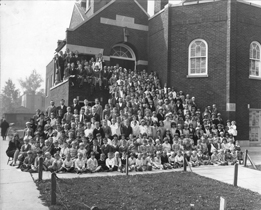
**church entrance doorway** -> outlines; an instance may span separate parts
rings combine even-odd
[[[136,57],[134,51],[128,46],[124,44],[117,44],[112,48],[110,58],[110,65],[112,66],[116,66],[114,65],[119,64],[120,67],[128,69],[135,70],[136,68]]]

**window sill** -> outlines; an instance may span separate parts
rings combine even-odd
[[[208,77],[207,73],[206,75],[187,75],[187,78],[207,78]]]
[[[249,76],[249,79],[261,80],[261,77],[257,76]]]

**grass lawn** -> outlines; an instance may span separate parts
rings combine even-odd
[[[195,204],[195,210],[219,210],[220,195],[227,199],[227,210],[261,210],[261,196],[257,193],[207,178],[188,172],[172,172],[170,173],[148,174],[140,175],[85,178],[81,178],[58,180],[57,193],[57,206],[51,206],[50,201],[50,193],[51,185],[50,180],[41,182],[37,184],[41,194],[41,198],[50,209],[55,210],[63,210],[68,209],[73,210],[84,209],[88,209],[84,204],[91,206],[96,206],[101,209],[116,210],[122,209],[137,210],[165,210],[169,209],[174,210],[190,210],[190,204]],[[59,187],[63,194],[61,198]]]

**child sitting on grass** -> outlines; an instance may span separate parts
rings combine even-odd
[[[70,154],[69,152],[66,156],[65,160],[63,161],[62,168],[58,171],[61,172],[74,172],[74,162],[71,158]]]
[[[53,172],[57,172],[61,170],[63,163],[62,159],[61,159],[59,154],[57,153],[55,153],[54,156],[54,160],[51,166],[48,167],[49,171]]]
[[[192,155],[190,157],[190,162],[188,163],[190,163],[192,167],[196,167],[199,166],[199,162],[198,158],[197,153],[196,151],[192,151]]]
[[[177,153],[177,155],[175,157],[175,164],[176,164],[178,168],[183,167],[184,161],[184,157],[181,152],[180,149]]]
[[[87,168],[86,170],[85,163],[87,162],[83,159],[83,155],[82,153],[78,153],[78,157],[75,161],[75,172],[76,170],[77,174],[81,174],[85,172],[86,172]]]
[[[98,166],[100,166],[100,171],[108,171],[108,167],[106,165],[106,155],[103,153],[100,154],[100,159],[98,161]]]
[[[237,153],[233,148],[232,150],[227,152],[226,155],[226,161],[227,161],[229,165],[235,165],[233,164],[237,163],[238,159],[237,158]]]
[[[101,166],[98,166],[98,162],[96,158],[95,159],[95,155],[92,151],[90,155],[92,156],[87,160],[87,169],[92,173],[99,171],[101,168]]]
[[[128,158],[129,171],[131,171],[135,170],[136,160],[136,159],[133,153],[131,153],[129,159]]]
[[[46,171],[50,170],[49,169],[49,167],[51,167],[54,160],[55,159],[51,156],[50,152],[46,152],[45,155],[45,159],[43,165],[43,169]]]
[[[122,170],[122,164],[120,156],[120,153],[117,151],[116,151],[114,156],[115,166],[116,168],[117,166],[117,170],[120,172],[124,172]]]
[[[25,172],[29,172],[31,170],[31,166],[34,164],[34,160],[32,151],[28,151],[27,154],[27,155],[24,160],[20,168],[21,168],[21,171]]]
[[[163,166],[164,171],[166,169],[171,169],[172,167],[169,163],[168,154],[167,156],[167,151],[165,151],[167,150],[163,151],[161,158],[161,163]]]
[[[142,158],[142,154],[140,153],[138,153],[135,165],[135,170],[138,171],[142,171],[143,162]]]
[[[161,153],[162,152],[158,151],[157,150],[156,155],[155,157],[152,153],[151,162],[150,160],[153,169],[158,169],[162,170],[163,169],[163,165],[161,163]]]
[[[218,155],[219,166],[220,165],[225,166],[223,165],[228,165],[228,162],[226,161],[226,157],[225,153],[223,149],[220,149]]]
[[[106,165],[108,169],[109,172],[116,171],[117,171],[118,168],[115,166],[115,160],[113,156],[113,153],[111,152],[108,153],[108,158],[106,160]]]
[[[173,168],[177,168],[177,165],[175,163],[175,152],[173,151],[171,151],[169,158],[169,163],[172,167]]]

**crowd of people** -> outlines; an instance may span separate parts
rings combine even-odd
[[[109,90],[111,96],[104,108],[96,98],[93,107],[88,100],[84,99],[84,105],[80,106],[78,99],[73,99],[71,106],[66,106],[64,100],[60,99],[60,105],[56,106],[53,100],[45,111],[37,110],[36,113],[26,125],[23,136],[13,133],[9,134],[10,142],[6,153],[12,160],[11,166],[16,166],[23,171],[38,172],[40,159],[44,158],[43,165],[43,170],[62,173],[70,172],[83,173],[89,173],[105,171],[114,171],[125,172],[127,162],[129,171],[139,171],[162,170],[182,167],[186,159],[191,167],[196,167],[202,165],[227,165],[242,161],[242,153],[236,138],[237,134],[236,121],[223,121],[216,105],[207,106],[203,111],[197,106],[196,98],[170,87],[160,85],[160,80],[155,72],[148,73],[144,70],[140,72],[123,68],[118,66],[109,67],[102,65],[94,65],[101,72],[109,72],[105,83]],[[72,77],[74,85],[79,85],[83,80],[75,80]],[[80,62],[76,62],[77,72],[82,68]],[[74,66],[74,62],[67,62],[69,66]],[[93,65],[87,65],[91,70]],[[92,63],[92,60],[86,63]]]
[[[104,62],[104,58],[103,60],[102,54],[98,54],[94,59],[93,57],[88,61],[82,57],[79,57],[77,51],[73,52],[67,49],[65,53],[61,51],[55,55],[54,59],[55,73],[55,85],[63,81],[70,79],[71,86],[78,86],[79,88],[83,87],[84,83],[88,83],[92,87],[98,86],[101,90],[103,86],[103,88],[108,89],[108,82],[110,75],[110,67],[103,68]]]

